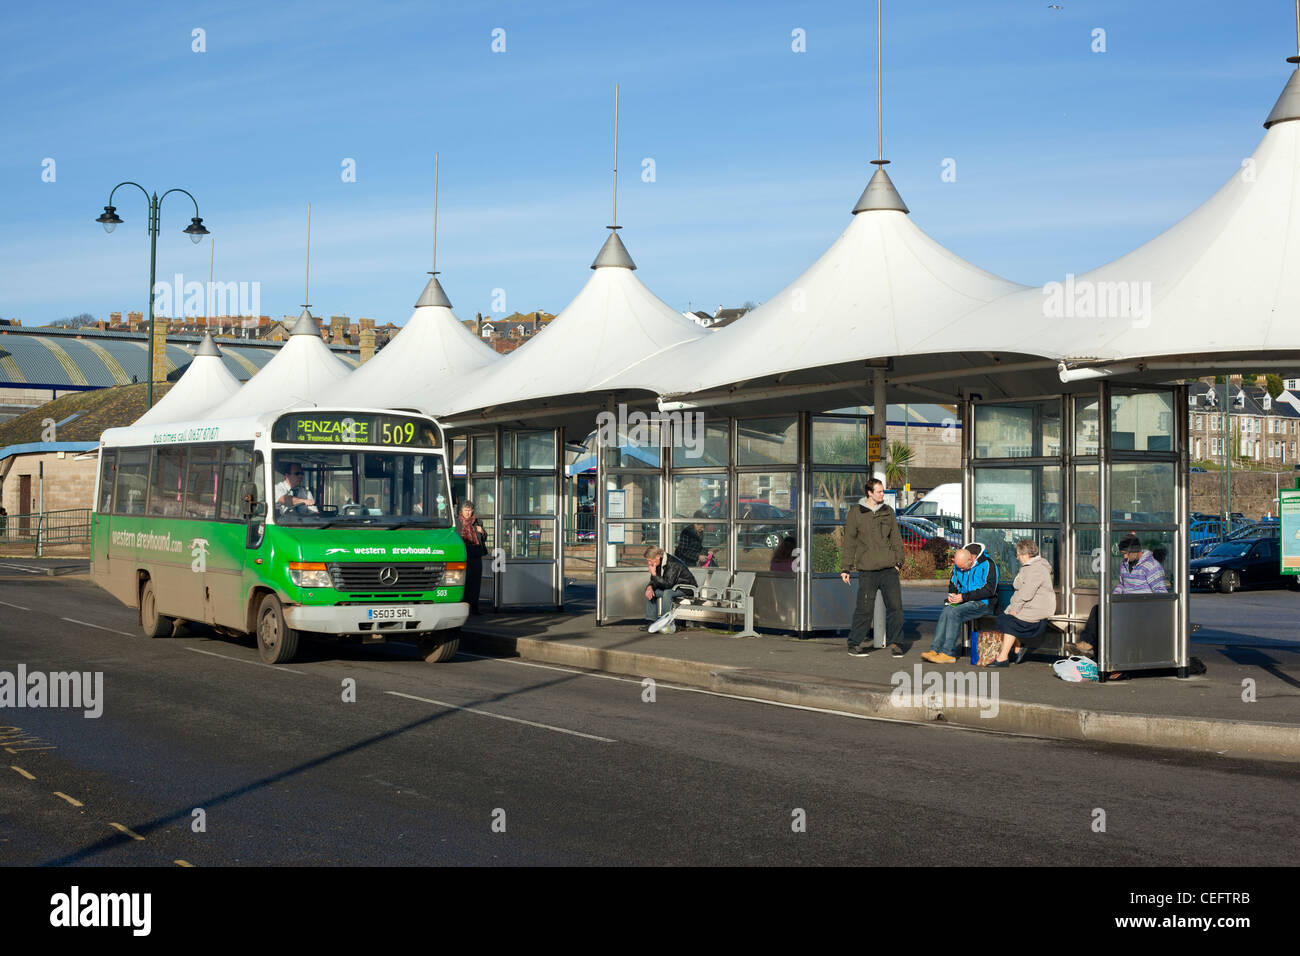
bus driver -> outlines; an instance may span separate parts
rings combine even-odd
[[[284,480],[277,484],[275,490],[275,499],[278,515],[293,510],[303,509],[301,513],[317,513],[314,498],[304,482],[304,473],[301,465],[293,462],[286,462],[284,466]]]

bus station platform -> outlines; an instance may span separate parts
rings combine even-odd
[[[1191,653],[1205,664],[1206,673],[1179,680],[1172,671],[1137,673],[1123,681],[1070,683],[1057,678],[1050,665],[1060,657],[1049,643],[1027,657],[1022,664],[998,669],[975,667],[965,657],[950,665],[926,663],[919,655],[930,646],[944,587],[927,584],[904,585],[904,657],[898,658],[882,647],[861,658],[848,655],[844,637],[831,634],[802,639],[788,634],[765,633],[754,639],[739,639],[723,628],[681,627],[673,634],[648,634],[635,622],[597,627],[594,614],[580,604],[566,611],[486,613],[465,626],[462,652],[518,656],[526,661],[572,667],[769,702],[831,710],[866,718],[929,723],[1086,743],[1140,746],[1262,760],[1300,762],[1300,638],[1254,637],[1206,626],[1193,640]]]

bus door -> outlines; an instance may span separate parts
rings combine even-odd
[[[95,503],[95,511],[92,517],[93,523],[91,564],[93,581],[98,586],[110,591],[111,571],[110,539],[113,507],[113,497],[117,468],[117,449],[101,449],[98,499]]]
[[[243,630],[246,626],[246,595],[261,578],[257,564],[264,538],[266,511],[268,506],[266,473],[262,451],[254,451],[251,443],[225,446],[222,463],[220,515],[221,540],[229,557],[229,573],[224,555],[210,565],[209,584],[216,623]]]

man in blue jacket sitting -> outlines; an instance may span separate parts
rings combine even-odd
[[[956,659],[953,655],[963,623],[995,612],[998,581],[997,566],[987,557],[983,544],[969,544],[955,551],[947,601],[940,614],[931,648],[920,656],[933,663],[954,663]]]

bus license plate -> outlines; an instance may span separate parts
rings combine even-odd
[[[368,619],[373,620],[406,620],[415,618],[415,609],[411,607],[381,607],[368,609]]]

